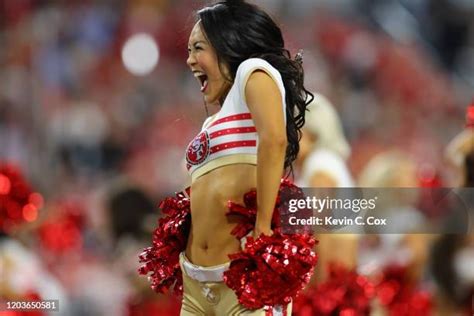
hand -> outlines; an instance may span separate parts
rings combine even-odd
[[[261,228],[255,227],[253,231],[253,235],[254,239],[257,239],[262,233],[267,236],[269,236],[273,235],[273,232],[270,227],[266,228]]]

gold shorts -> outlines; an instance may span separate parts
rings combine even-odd
[[[283,309],[280,305],[273,308],[272,313],[263,309],[253,310],[247,309],[239,303],[236,295],[233,290],[227,287],[222,278],[223,273],[228,269],[230,262],[220,265],[209,267],[203,267],[192,264],[186,257],[183,251],[180,255],[180,266],[183,273],[183,297],[180,315],[183,316],[197,315],[216,316],[250,315],[257,316],[273,315],[274,316],[284,316]],[[287,305],[286,316],[291,316],[292,303]]]

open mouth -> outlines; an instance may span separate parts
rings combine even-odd
[[[201,85],[201,87],[200,91],[203,92],[205,91],[208,85],[208,78],[206,74],[200,72],[196,72],[195,75],[195,76],[199,81]]]

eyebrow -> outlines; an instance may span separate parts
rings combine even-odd
[[[203,43],[201,44],[206,44],[206,42],[202,40],[199,40],[195,42],[194,41],[193,46],[195,46],[196,44]],[[190,46],[188,43],[188,48]]]

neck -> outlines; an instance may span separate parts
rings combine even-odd
[[[228,94],[231,88],[232,84],[232,83],[228,81],[226,81],[226,85],[225,83],[222,89],[222,93],[220,98],[219,99],[219,103],[220,107],[222,107]]]

